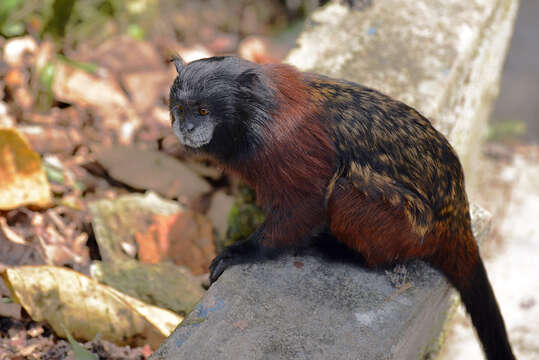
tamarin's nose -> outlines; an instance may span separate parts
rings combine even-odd
[[[194,130],[195,126],[192,122],[186,122],[185,124],[185,128],[188,132],[192,132]]]

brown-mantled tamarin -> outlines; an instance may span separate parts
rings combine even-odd
[[[186,64],[179,58],[174,59],[178,74],[170,90],[170,108],[173,131],[186,148],[209,155],[229,171],[238,175],[256,190],[257,200],[267,211],[265,222],[244,242],[230,246],[215,258],[210,268],[210,279],[213,283],[228,266],[274,256],[286,249],[306,246],[318,232],[327,231],[353,251],[361,254],[369,266],[379,266],[415,259],[423,259],[442,271],[459,292],[478,334],[488,359],[514,359],[501,315],[473,235],[461,164],[448,141],[418,111],[377,91],[351,82],[298,71],[292,66],[281,64],[258,65],[235,57],[211,57]]]

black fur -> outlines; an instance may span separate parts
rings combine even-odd
[[[196,150],[211,154],[223,162],[241,161],[242,158],[252,153],[263,140],[262,134],[264,128],[270,120],[269,114],[273,111],[274,95],[267,83],[265,76],[254,64],[235,57],[216,57],[194,61],[187,66],[177,66],[179,75],[174,82],[170,92],[170,112],[177,112],[176,105],[203,105],[209,109],[210,114],[217,123],[211,142]]]
[[[480,258],[475,267],[468,287],[459,289],[461,295],[461,299],[470,315],[474,326],[480,339],[482,339],[483,348],[489,360],[502,360],[515,359],[506,335],[506,331],[503,319],[485,270],[483,262]]]

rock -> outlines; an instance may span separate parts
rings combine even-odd
[[[176,202],[165,200],[151,192],[146,195],[126,195],[114,200],[101,200],[91,203],[89,207],[100,253],[104,262],[114,263],[132,261],[135,255],[130,249],[138,249],[137,254],[140,260],[147,263],[156,263],[162,261],[170,261],[176,264],[188,267],[192,273],[198,275],[207,272],[209,264],[215,255],[215,250],[212,225],[204,216],[191,210],[185,210]]]
[[[172,260],[175,264],[187,266],[195,275],[200,275],[208,272],[210,263],[216,255],[212,224],[206,217],[193,211],[187,211],[172,224],[170,235],[170,239],[176,239],[176,241],[171,241],[168,251],[168,258]]]
[[[181,209],[178,203],[160,198],[157,194],[150,192],[145,195],[136,194],[123,196],[117,199],[111,200],[104,199],[90,203],[88,206],[92,217],[92,223],[102,260],[108,262],[125,261],[132,260],[135,254],[125,254],[123,243],[131,244],[130,246],[136,247],[135,238],[136,233],[145,231],[150,223],[154,215],[161,215],[166,216],[178,213]]]
[[[186,210],[167,216],[153,216],[153,223],[145,230],[134,235],[138,245],[138,258],[143,262],[154,264],[165,261],[171,261],[175,264],[185,266],[195,275],[207,273],[211,260],[216,256],[212,224],[206,217],[191,210]]]

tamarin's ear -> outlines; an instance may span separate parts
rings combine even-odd
[[[184,61],[179,55],[176,55],[172,57],[171,60],[173,62],[178,73],[179,74],[181,69],[186,65]]]
[[[237,76],[236,80],[239,84],[241,89],[248,92],[252,96],[270,101],[273,95],[273,92],[269,83],[265,76],[259,72],[250,68],[249,70],[244,71],[239,75]]]
[[[236,80],[237,80],[241,87],[243,87],[251,89],[255,87],[259,83],[260,79],[259,74],[252,70],[246,70],[241,73],[241,74],[237,76]]]

